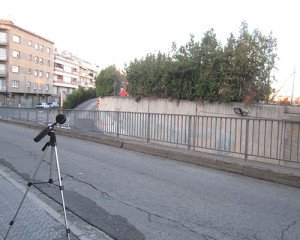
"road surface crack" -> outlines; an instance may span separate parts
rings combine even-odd
[[[102,197],[106,199],[115,199],[106,192],[105,192],[100,189],[99,189],[92,184],[88,182],[75,178],[73,175],[65,173],[63,173],[64,175],[73,179],[74,179],[74,180],[87,185],[94,189],[95,190],[101,193]]]
[[[206,240],[217,240],[217,239],[212,237],[205,234],[198,233],[198,232],[194,230],[190,227],[179,221],[174,219],[164,217],[159,215],[155,213],[152,213],[137,206],[133,205],[121,200],[114,197],[113,197],[107,193],[96,187],[92,184],[90,183],[79,179],[70,174],[66,173],[62,173],[66,176],[70,178],[74,179],[74,180],[87,185],[91,187],[93,189],[100,192],[103,198],[117,201],[126,206],[134,208],[137,210],[138,210],[147,214],[149,223],[150,222],[156,223],[160,223],[162,222],[157,222],[152,218],[154,217],[159,218],[166,221],[172,222],[199,236],[203,237]]]
[[[279,239],[284,240],[284,237],[286,233],[292,226],[296,225],[297,221],[296,219],[295,221],[291,222],[286,228],[282,230],[281,234],[281,238]]]

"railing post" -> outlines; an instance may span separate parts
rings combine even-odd
[[[249,128],[249,119],[246,119],[246,124],[245,139],[245,147],[244,160],[247,160],[248,156],[248,144]]]
[[[38,123],[38,109],[36,109],[36,123]]]
[[[49,123],[49,118],[50,112],[52,110],[50,110],[48,111],[47,112],[47,124],[46,125],[50,124]]]
[[[147,139],[147,142],[150,142],[150,134],[151,136],[150,129],[151,129],[150,126],[150,113],[148,113],[147,116],[147,137],[146,135]]]
[[[192,133],[191,135],[191,130],[192,116],[188,116],[188,150],[190,150],[191,146],[191,139]]]
[[[285,160],[285,154],[286,156],[285,151],[286,137],[286,129],[287,129],[286,125],[286,121],[284,119],[284,122],[283,127],[284,125],[283,130],[283,138],[282,147],[283,145],[282,150],[282,160]]]
[[[119,132],[120,126],[119,128],[120,124],[119,126],[120,122],[120,113],[121,112],[117,111],[117,136],[118,138],[120,134]]]
[[[93,130],[95,133],[97,129],[96,124],[96,117],[97,111],[93,111]]]

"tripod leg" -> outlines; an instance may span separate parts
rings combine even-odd
[[[12,221],[8,224],[10,225],[6,234],[4,238],[4,240],[6,240],[13,225],[20,210],[28,193],[31,186],[32,186],[32,182],[29,181],[27,185],[27,189],[26,190],[15,214]],[[40,160],[40,161],[37,166],[31,179],[35,179],[37,173],[44,159],[47,152],[47,148],[46,148]]]
[[[50,162],[50,168],[49,181],[47,182],[52,183],[53,183],[53,166],[54,168],[53,163],[53,159],[54,149],[55,148],[51,147],[51,151]]]
[[[68,222],[67,217],[65,204],[64,197],[63,189],[64,189],[62,184],[62,180],[60,172],[60,168],[59,163],[57,149],[56,145],[54,146],[56,162],[58,178],[59,182],[59,187],[61,195],[62,204],[63,208],[65,223],[66,231],[68,239],[70,240],[70,229],[68,225]]]

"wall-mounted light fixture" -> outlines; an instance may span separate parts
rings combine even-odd
[[[233,109],[235,113],[236,114],[242,116],[247,116],[248,112],[249,111],[245,111],[238,107],[234,107]]]

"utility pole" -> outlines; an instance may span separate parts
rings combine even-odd
[[[293,105],[294,90],[295,75],[296,73],[296,67],[294,67],[293,79],[292,86],[292,90],[291,101],[291,105]]]

